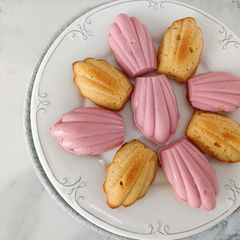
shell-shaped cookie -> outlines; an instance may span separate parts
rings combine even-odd
[[[167,78],[163,75],[157,75],[159,76],[145,77],[141,77],[136,79],[136,83],[134,91],[131,99],[134,116],[135,123],[137,127],[141,130],[145,137],[146,137],[158,144],[165,143],[176,130],[178,124],[179,116],[178,106],[177,105],[175,95]]]
[[[235,76],[230,73],[224,72],[210,72],[201,74],[192,78],[188,80],[188,97],[193,107],[201,110],[215,112],[221,111],[230,112],[234,111],[240,107],[240,77]]]
[[[146,193],[149,187],[155,178],[156,173],[158,164],[158,158],[157,153],[152,150],[138,140],[133,140],[130,142],[126,143],[118,150],[113,159],[112,163],[108,166],[105,180],[104,185],[104,189],[106,196],[108,205],[112,208],[116,208],[122,206],[127,207],[133,204],[137,200],[143,197]]]
[[[203,46],[203,41],[202,37],[201,30],[197,25],[195,19],[191,17],[187,17],[182,19],[176,20],[165,32],[159,47],[158,56],[158,72],[174,78],[180,82],[184,82],[193,75],[196,71],[199,63],[202,50]]]
[[[186,135],[201,151],[222,161],[227,162],[240,162],[240,125],[236,122],[227,117],[220,114],[207,112],[196,111],[193,115],[189,123],[186,131]]]
[[[112,49],[116,59],[119,64],[123,69],[127,75],[131,77],[135,77],[151,71],[157,68],[157,63],[155,50],[152,41],[150,34],[146,27],[135,17],[130,17],[125,14],[119,14],[114,22],[111,27],[108,39],[109,44]]]
[[[54,137],[58,139],[61,145],[64,149],[77,155],[96,155],[114,148],[122,144],[124,140],[124,123],[122,117],[117,113],[107,110],[99,108],[87,108],[81,107],[64,114],[60,120],[55,124],[51,127],[51,133]]]
[[[159,155],[160,162],[165,173],[169,181],[173,187],[178,198],[186,203],[190,206],[194,208],[201,208],[207,210],[211,210],[215,208],[216,202],[216,195],[218,191],[218,187],[217,182],[215,171],[209,163],[203,154],[193,145],[188,141],[184,139],[178,141],[164,150],[160,151]]]
[[[121,110],[124,106],[129,98],[133,88],[131,82],[118,70],[112,66],[106,60],[100,60],[89,58],[82,61],[78,61],[73,64],[74,77],[74,81],[80,92],[83,96],[87,98],[95,104],[108,109],[115,110]]]

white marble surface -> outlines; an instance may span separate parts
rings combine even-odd
[[[55,32],[68,20],[97,5],[104,2],[103,0],[0,0],[0,114],[0,130],[1,134],[0,141],[1,150],[0,155],[0,240],[38,240],[42,239],[75,240],[82,239],[99,240],[108,238],[90,230],[78,223],[57,206],[42,186],[33,169],[26,149],[23,131],[23,107],[26,89],[34,68],[42,52]],[[186,0],[184,1],[207,11],[229,26],[234,32],[240,36],[240,0]],[[190,239],[221,240],[240,240],[240,210],[210,230],[193,237]]]

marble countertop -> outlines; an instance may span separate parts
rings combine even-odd
[[[1,136],[0,141],[1,145],[0,158],[1,163],[0,174],[0,240],[33,240],[48,239],[69,240],[86,239],[93,240],[110,239],[82,226],[61,209],[47,193],[38,179],[34,171],[26,149],[23,130],[23,107],[26,90],[34,68],[42,52],[55,32],[67,21],[87,10],[106,1],[101,0],[11,0],[0,0],[0,103],[1,121],[0,128]],[[240,37],[240,0],[183,0],[188,3],[207,11],[219,19],[233,30]],[[209,230],[191,238],[191,239],[218,240],[240,240],[240,208],[228,218]]]

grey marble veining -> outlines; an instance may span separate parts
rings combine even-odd
[[[108,240],[109,238],[101,235],[81,225],[59,208],[40,183],[32,167],[25,147],[22,124],[23,103],[27,86],[34,68],[43,50],[53,35],[66,21],[92,7],[104,2],[104,0],[34,0],[0,0],[0,108],[1,112],[0,129],[1,134],[0,143],[1,148],[0,155],[0,240],[37,240],[44,239],[73,240],[87,239],[92,240]],[[210,13],[227,25],[240,37],[240,0],[184,0],[183,2],[191,4]],[[239,209],[225,220],[209,230],[187,239],[196,240],[240,240],[240,210]]]

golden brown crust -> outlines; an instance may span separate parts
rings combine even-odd
[[[112,208],[116,208],[122,206],[127,207],[131,205],[136,201],[141,198],[145,195],[149,187],[155,178],[158,164],[158,160],[157,153],[153,151],[141,142],[137,140],[132,141],[124,144],[120,148],[115,155],[111,164],[107,168],[105,181],[103,187],[107,200],[107,204]]]
[[[202,50],[203,46],[203,42],[201,34],[201,29],[197,25],[195,19],[191,17],[180,19],[173,22],[171,26],[165,31],[158,50],[158,67],[157,71],[161,74],[164,74],[170,77],[175,79],[179,82],[182,83],[194,75],[197,69],[199,63]]]
[[[99,59],[88,58],[82,61],[73,62],[74,82],[80,94],[88,99],[97,105],[105,108],[118,111],[122,109],[128,100],[131,94],[133,87],[130,81],[126,78],[124,74],[109,64],[106,60]]]
[[[202,152],[210,155],[221,161],[232,163],[240,161],[240,128],[239,124],[228,118],[220,114],[200,111],[195,111],[191,119],[188,124],[186,131],[186,135]]]

